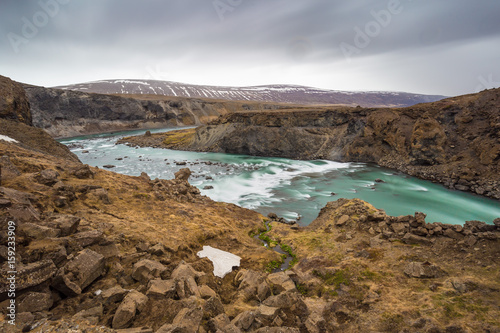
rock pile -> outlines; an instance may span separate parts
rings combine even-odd
[[[444,237],[457,240],[459,244],[471,247],[480,239],[484,239],[496,241],[500,241],[500,218],[496,219],[493,224],[489,224],[479,221],[468,221],[463,225],[453,225],[436,222],[430,223],[425,222],[425,214],[417,212],[413,215],[395,217],[386,215],[383,210],[369,209],[361,200],[357,199],[350,200],[346,199],[340,199],[334,202],[329,202],[320,212],[317,221],[312,222],[311,227],[322,225],[328,229],[334,226],[341,228],[346,228],[367,231],[375,237],[391,240],[400,240],[406,243],[411,243],[431,244],[439,237]],[[340,213],[336,210],[340,208],[345,213]],[[334,215],[330,214],[335,211]]]
[[[153,181],[151,181],[153,188],[155,196],[160,200],[164,200],[167,198],[173,199],[180,202],[194,202],[201,201],[205,198],[200,194],[200,189],[189,184],[188,180],[191,174],[190,168],[183,168],[175,173],[175,179],[171,180],[156,179]]]
[[[7,221],[16,221],[16,240],[19,245],[16,252],[16,297],[18,316],[28,319],[17,322],[23,326],[19,329],[27,329],[36,321],[47,316],[47,311],[63,298],[81,295],[85,289],[106,272],[105,264],[107,260],[118,254],[116,245],[96,230],[88,230],[80,225],[81,220],[78,216],[54,213],[50,214],[40,214],[36,207],[40,204],[33,195],[0,186],[0,197],[4,204],[1,216],[2,228],[7,225]],[[46,183],[53,184],[57,179],[57,174],[53,170],[39,173],[35,177]],[[8,252],[6,246],[0,245],[0,263],[4,269],[8,259],[4,254]],[[6,308],[3,303],[8,302],[6,290],[3,286],[0,290],[0,298],[3,302],[2,309]],[[5,281],[9,270],[2,269],[0,280]],[[2,231],[2,245],[7,233]]]

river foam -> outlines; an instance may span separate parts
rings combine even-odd
[[[302,161],[279,158],[268,158],[238,155],[188,152],[149,148],[136,148],[114,144],[118,139],[132,133],[120,133],[112,135],[98,135],[61,140],[85,163],[95,166],[113,165],[112,171],[137,176],[146,171],[151,178],[171,179],[180,168],[189,167],[192,172],[190,183],[200,188],[201,192],[214,200],[228,202],[259,211],[264,214],[274,212],[288,219],[296,219],[302,217],[299,223],[305,225],[311,222],[326,203],[341,198],[359,198],[368,202],[392,215],[401,215],[414,214],[417,210],[426,213],[428,222],[439,222],[455,224],[462,224],[468,220],[480,220],[490,223],[500,215],[500,202],[467,193],[449,190],[440,185],[410,177],[406,175],[376,166],[359,163],[342,163],[322,160],[312,161]],[[166,129],[157,129],[150,132],[160,132]],[[135,134],[144,134],[145,131],[136,131]],[[385,182],[375,182],[379,178]]]

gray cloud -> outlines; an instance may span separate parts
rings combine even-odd
[[[47,86],[110,78],[154,78],[195,83],[227,85],[243,85],[277,83],[291,83],[346,90],[395,90],[454,95],[471,92],[481,84],[500,81],[500,71],[497,64],[500,53],[500,22],[497,17],[500,12],[500,3],[496,0],[400,0],[395,14],[390,13],[391,4],[398,0],[361,0],[357,1],[297,0],[143,0],[47,0],[33,1],[3,0],[0,15],[0,74],[9,76],[16,80]],[[27,37],[22,33],[27,21],[35,26],[36,32]],[[12,48],[12,33],[23,40]],[[44,22],[44,7],[53,10]],[[218,11],[214,3],[223,4],[224,12]],[[346,45],[352,46],[350,53],[346,58]]]

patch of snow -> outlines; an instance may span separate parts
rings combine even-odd
[[[122,80],[124,79],[120,80],[115,80],[114,83],[125,83],[136,84],[140,84],[148,86],[150,85],[150,83],[143,81],[126,80]],[[106,83],[110,83],[112,82],[108,82]],[[104,82],[106,82],[105,80]]]
[[[223,278],[227,274],[231,272],[234,266],[239,267],[241,258],[231,253],[214,248],[210,246],[203,246],[203,250],[198,252],[197,256],[201,258],[207,258],[213,262],[214,268],[214,275]]]
[[[3,141],[9,142],[18,143],[18,141],[14,139],[4,135],[0,135],[0,140],[5,140]]]
[[[190,93],[188,91],[185,87],[181,86],[180,88],[184,90],[185,94],[189,97],[191,97]]]
[[[95,81],[91,81],[86,83],[87,84],[102,83],[110,83],[109,81],[105,80],[99,80]]]
[[[177,96],[177,93],[174,91],[175,90],[170,87],[168,87],[172,92],[174,95],[175,96]]]

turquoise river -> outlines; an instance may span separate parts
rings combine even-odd
[[[417,179],[392,170],[361,163],[342,163],[324,160],[306,161],[277,158],[270,158],[214,153],[202,153],[150,148],[135,148],[115,144],[118,139],[124,136],[145,134],[145,130],[77,137],[59,140],[64,144],[69,145],[71,151],[77,155],[83,163],[102,168],[105,165],[114,165],[111,171],[136,176],[145,171],[151,178],[171,179],[180,168],[189,167],[193,173],[190,179],[190,183],[200,188],[201,192],[214,200],[233,203],[243,207],[253,209],[265,215],[272,211],[288,219],[299,219],[300,225],[306,225],[316,218],[320,210],[327,202],[342,198],[360,198],[395,216],[413,214],[418,211],[427,214],[426,222],[440,222],[452,224],[461,224],[470,220],[478,220],[490,223],[496,218],[500,217],[500,202],[467,193],[449,190],[438,184]],[[151,132],[163,132],[169,129],[158,129]],[[381,179],[385,182],[378,183],[374,180]]]

